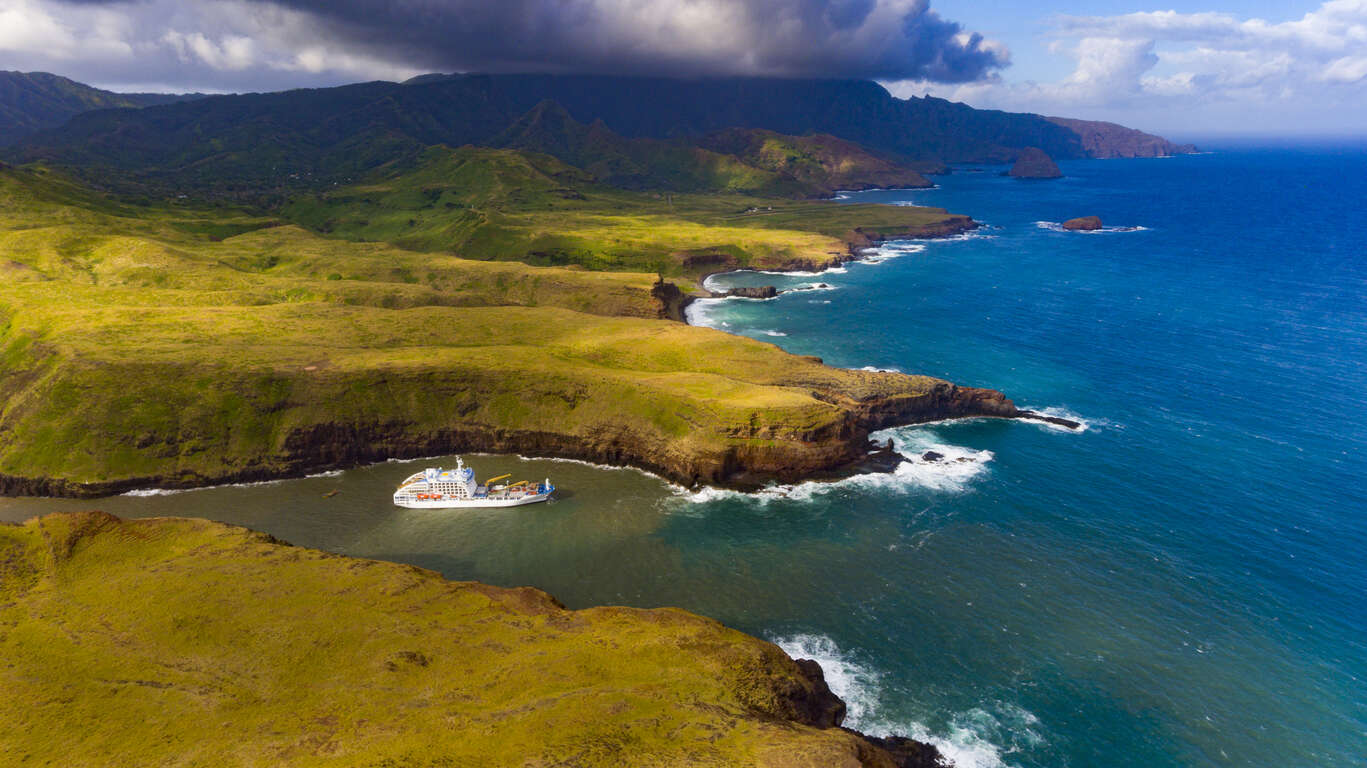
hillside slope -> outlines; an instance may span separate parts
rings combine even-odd
[[[181,95],[138,93],[117,93],[98,89],[51,73],[0,71],[0,146],[8,146],[29,135],[62,125],[75,115],[95,110],[115,108],[133,108],[172,103],[200,97],[196,94]]]
[[[0,763],[72,766],[157,765],[173,768],[236,765],[343,766],[576,766],[673,765],[896,768],[892,756],[857,734],[836,727],[845,710],[810,662],[797,663],[773,645],[680,610],[607,607],[568,611],[543,592],[451,581],[412,566],[353,559],[289,546],[260,533],[201,520],[169,519],[122,520],[102,513],[54,515],[0,528],[0,698],[26,706],[9,708],[0,735]],[[935,749],[922,746],[920,767],[933,765]]]
[[[140,184],[163,191],[184,192],[211,190],[218,196],[277,194],[351,181],[386,164],[409,160],[431,145],[490,145],[505,138],[505,131],[540,103],[554,100],[575,120],[588,126],[598,122],[625,138],[670,139],[701,136],[728,128],[762,129],[792,136],[827,134],[903,160],[935,165],[943,162],[1011,160],[1021,147],[1035,146],[1060,159],[1087,156],[1080,136],[1072,130],[1039,116],[982,110],[934,98],[896,99],[875,82],[738,78],[692,80],[595,76],[509,75],[465,75],[422,79],[406,84],[374,82],[332,88],[216,97],[136,111],[95,112],[79,116],[66,125],[25,140],[8,155],[18,162],[43,161],[82,171],[95,180],[113,171],[133,173]]]
[[[0,494],[99,495],[145,486],[181,487],[278,477],[378,460],[479,450],[577,458],[647,468],[678,482],[740,485],[805,478],[864,458],[869,431],[896,424],[967,415],[1014,416],[1018,411],[998,393],[959,387],[927,377],[837,369],[750,339],[664,320],[666,288],[654,274],[597,272],[477,261],[328,239],[280,222],[218,209],[136,207],[105,199],[40,169],[6,169],[0,177],[0,436]],[[482,195],[519,194],[523,186],[480,173],[475,178],[501,187]],[[709,239],[719,233],[710,226],[664,219]]]
[[[819,269],[849,258],[853,249],[884,238],[952,235],[975,226],[970,218],[927,206],[837,205],[826,202],[754,197],[739,194],[653,194],[625,191],[598,183],[594,175],[547,155],[470,147],[428,148],[401,171],[376,173],[358,183],[298,197],[278,210],[280,215],[325,235],[365,241],[383,241],[419,251],[448,252],[476,259],[510,259],[541,265],[576,265],[692,277],[727,267]],[[795,175],[772,173],[732,159],[724,164],[679,164],[675,168],[693,168],[698,183],[793,188]],[[626,165],[647,173],[658,170],[662,156],[635,165],[631,155],[576,147],[534,144],[580,160],[601,174],[626,173]],[[819,170],[823,184],[838,177]],[[900,173],[869,177],[886,181]]]

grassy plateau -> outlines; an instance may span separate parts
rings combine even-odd
[[[781,228],[799,215],[783,209],[754,216],[724,212],[739,205],[713,198],[710,215],[697,203],[688,216],[640,212],[593,198],[566,212],[530,213],[525,202],[502,224],[481,224],[461,247],[493,262],[320,236],[276,217],[182,205],[132,206],[104,198],[41,168],[0,169],[0,490],[11,493],[99,495],[141,485],[183,486],[281,476],[381,459],[462,450],[520,451],[642,466],[683,482],[727,482],[736,475],[796,478],[855,459],[864,452],[864,435],[889,408],[938,418],[955,388],[930,378],[834,369],[759,342],[663,319],[657,274],[533,266],[514,261],[534,231],[594,240],[597,255],[654,253],[681,269],[665,244],[683,242],[701,249],[829,247],[848,213],[828,203],[801,218],[808,231]],[[530,174],[545,159],[497,150],[474,150],[486,168],[464,179],[460,164],[367,193],[386,201],[431,199],[441,213],[462,194],[489,201],[536,194],[545,173],[524,181],[511,170],[488,173],[487,162],[508,162]],[[496,205],[470,215],[505,221]],[[438,161],[457,162],[463,152],[440,149]],[[451,186],[424,193],[441,177]]]
[[[471,147],[452,149],[438,146],[425,151],[415,168],[379,173],[365,183],[304,196],[284,208],[282,215],[316,232],[344,239],[384,241],[418,251],[458,253],[474,260],[513,260],[540,265],[578,265],[597,270],[631,270],[674,276],[695,276],[721,268],[750,267],[816,269],[848,259],[852,248],[883,239],[960,231],[971,224],[967,217],[947,214],[943,209],[877,205],[835,205],[827,202],[761,197],[729,191],[731,184],[745,186],[731,174],[713,181],[719,191],[682,194],[626,190],[596,183],[595,177],[548,155]]]
[[[0,733],[0,763],[12,766],[368,766],[394,768],[465,766],[769,766],[773,768],[893,767],[890,756],[853,732],[831,727],[842,705],[776,646],[676,609],[594,608],[569,612],[543,592],[446,581],[437,574],[410,566],[355,559],[288,546],[260,533],[201,520],[153,519],[123,521],[101,513],[48,516],[0,529],[0,699],[9,703]]]

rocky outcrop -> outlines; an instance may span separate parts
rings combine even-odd
[[[1062,225],[1063,229],[1071,231],[1091,231],[1100,230],[1103,226],[1102,220],[1096,216],[1086,216],[1066,220]]]
[[[1021,150],[1017,155],[1014,165],[1006,174],[1012,177],[1027,179],[1052,179],[1061,178],[1062,174],[1056,163],[1044,151],[1034,147],[1028,147]]]
[[[774,298],[780,293],[775,286],[769,285],[764,286],[738,287],[729,289],[719,296],[726,297],[730,297],[754,299],[767,299]]]
[[[846,234],[845,239],[850,252],[840,262],[858,260],[860,250],[888,241],[912,239],[932,239],[952,237],[980,228],[980,223],[965,215],[948,215],[941,220],[931,224],[895,230],[874,230],[863,228],[857,228]]]
[[[663,276],[659,276],[656,283],[652,286],[651,295],[659,304],[658,318],[686,322],[684,312],[689,299],[676,284],[666,281]]]
[[[1176,144],[1161,137],[1109,122],[1082,120],[1048,116],[1049,121],[1073,131],[1080,137],[1084,149],[1091,158],[1151,158],[1194,153],[1199,150],[1192,144]]]
[[[897,768],[951,768],[952,764],[946,761],[939,751],[934,745],[899,736],[881,737],[864,736],[867,741],[887,752]]]

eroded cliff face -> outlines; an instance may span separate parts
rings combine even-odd
[[[1017,417],[1023,413],[999,392],[938,382],[927,393],[880,395],[858,400],[829,392],[823,396],[841,409],[842,417],[805,430],[758,424],[738,424],[726,429],[727,445],[716,449],[686,450],[673,441],[626,427],[600,429],[586,435],[536,430],[501,429],[479,424],[432,428],[416,420],[357,422],[328,421],[299,427],[288,432],[279,451],[261,456],[251,465],[214,474],[183,471],[125,477],[103,482],[79,482],[64,478],[0,475],[0,494],[11,496],[47,496],[95,498],[147,487],[186,488],[217,484],[269,480],[396,459],[471,452],[508,453],[544,457],[570,458],[608,465],[638,467],[685,486],[706,485],[751,489],[770,482],[794,482],[839,471],[863,460],[869,454],[869,432],[889,427],[963,417]]]
[[[1047,117],[1050,122],[1074,131],[1080,138],[1087,155],[1094,158],[1150,158],[1193,153],[1199,150],[1193,145],[1174,143],[1164,138],[1113,123],[1056,117]]]

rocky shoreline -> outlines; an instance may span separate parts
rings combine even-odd
[[[231,484],[296,479],[323,472],[348,469],[393,460],[404,460],[466,452],[517,454],[531,457],[572,459],[608,466],[627,466],[650,472],[685,487],[707,485],[752,493],[769,484],[844,477],[874,471],[891,471],[899,464],[869,439],[870,433],[891,427],[962,418],[1013,418],[1041,420],[1076,430],[1080,424],[1018,408],[999,391],[958,386],[942,380],[922,396],[872,397],[862,401],[845,403],[847,415],[831,434],[810,434],[813,449],[803,454],[738,447],[706,456],[677,457],[664,454],[658,446],[640,444],[631,434],[603,435],[587,441],[571,435],[525,430],[490,430],[475,426],[416,433],[412,424],[321,424],[292,432],[286,440],[287,453],[278,464],[211,476],[192,474],[139,476],[106,482],[81,483],[59,478],[0,475],[0,495],[73,498],[97,498],[146,489],[181,490]]]
[[[896,233],[870,232],[858,227],[848,234],[845,241],[846,251],[823,262],[806,259],[794,259],[775,266],[754,267],[737,265],[730,257],[717,261],[718,265],[730,262],[729,268],[708,270],[696,277],[696,287],[706,295],[684,294],[675,286],[662,280],[655,295],[663,304],[661,316],[687,323],[686,308],[700,298],[725,298],[730,297],[763,299],[772,298],[781,292],[771,286],[734,289],[721,295],[706,288],[706,281],[712,276],[748,271],[783,273],[806,272],[818,273],[863,259],[862,251],[885,242],[913,239],[917,240],[942,239],[958,236],[979,229],[982,224],[965,215],[950,215],[938,223]],[[772,288],[772,294],[765,290]]]
[[[1075,430],[1078,423],[1019,409],[999,391],[958,386],[946,381],[930,380],[930,390],[914,392],[898,385],[858,398],[831,392],[817,395],[845,411],[841,418],[810,434],[776,435],[751,426],[728,436],[753,441],[710,452],[681,453],[669,445],[623,430],[585,435],[525,429],[503,429],[474,424],[426,428],[412,421],[327,421],[301,425],[286,435],[281,448],[243,468],[209,474],[184,471],[81,483],[58,477],[0,474],[0,495],[94,498],[143,489],[186,489],[228,484],[282,480],[396,459],[409,459],[465,452],[513,453],[534,457],[575,459],[608,466],[628,466],[647,471],[689,488],[705,485],[754,492],[768,484],[845,477],[852,474],[896,469],[897,458],[869,441],[869,434],[880,429],[949,419],[987,417],[1037,419]],[[936,226],[893,235],[855,232],[847,242],[848,252],[821,265],[805,260],[778,268],[783,271],[816,271],[859,259],[861,250],[885,240],[955,236],[980,226],[968,216],[955,216]],[[662,315],[686,322],[683,311],[696,296],[685,295],[675,284],[660,280],[653,289]]]

